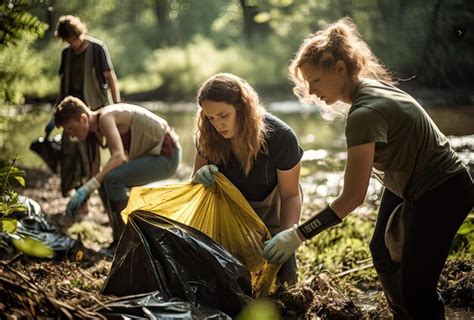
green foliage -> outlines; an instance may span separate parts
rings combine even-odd
[[[64,46],[64,43],[60,41],[51,41],[41,50],[34,50],[35,44],[26,46],[26,50],[28,54],[27,60],[23,62],[22,75],[23,79],[19,88],[21,91],[21,97],[35,97],[41,99],[52,97],[55,98],[58,94],[60,85],[59,82],[60,78],[58,73],[60,62],[61,51]]]
[[[279,315],[278,311],[276,307],[272,302],[265,300],[255,300],[246,306],[236,318],[238,320],[252,320],[256,319],[261,320],[275,320],[279,319]]]
[[[42,242],[37,240],[30,237],[22,237],[17,239],[13,238],[12,242],[16,249],[30,256],[41,258],[50,258],[54,256],[54,251],[49,247]]]
[[[416,76],[422,84],[437,86],[453,86],[472,83],[474,64],[470,58],[473,54],[472,33],[468,32],[468,26],[474,15],[474,5],[467,0],[441,1],[386,1],[364,0],[360,1],[280,0],[246,2],[256,13],[250,22],[244,19],[242,2],[229,0],[223,1],[204,0],[118,1],[73,0],[57,2],[39,2],[29,7],[16,5],[11,10],[5,3],[3,16],[14,11],[31,14],[29,19],[17,15],[8,21],[15,22],[35,39],[45,30],[35,19],[36,28],[28,28],[25,22],[38,17],[49,24],[48,36],[38,41],[26,58],[14,52],[4,59],[20,66],[27,62],[22,70],[14,69],[5,77],[0,77],[0,85],[4,80],[7,84],[0,87],[0,92],[7,92],[9,96],[3,99],[19,102],[24,94],[34,97],[51,97],[57,93],[59,78],[57,74],[60,52],[60,42],[51,38],[58,16],[65,14],[78,15],[88,26],[88,33],[104,41],[108,46],[123,93],[150,93],[148,97],[181,100],[193,97],[199,83],[213,72],[233,72],[245,78],[261,92],[290,96],[291,92],[286,69],[303,38],[326,24],[347,15],[353,18],[363,36],[378,57],[394,71],[396,76],[403,78]],[[263,29],[257,27],[250,38],[246,31],[249,23],[267,26]],[[24,79],[23,83],[7,82],[10,74]],[[14,56],[18,62],[8,59]]]
[[[341,225],[326,231],[311,240],[306,242],[298,252],[299,270],[303,270],[308,274],[314,274],[324,270],[334,274],[357,268],[371,260],[368,246],[374,226],[374,218],[370,218],[354,214],[347,217]],[[364,279],[373,279],[376,277],[375,270],[369,269],[355,272],[349,274],[348,278],[357,281]],[[300,278],[305,278],[303,274]]]
[[[30,46],[34,39],[31,35],[29,35],[18,41],[16,46],[0,49],[0,107],[8,104],[13,105],[17,105],[24,102],[24,93],[31,87],[31,83],[39,76],[42,66],[44,60],[34,55],[30,48]]]
[[[8,216],[15,212],[21,212],[27,210],[21,202],[15,189],[17,187],[25,187],[24,172],[15,166],[16,157],[10,162],[0,161],[0,246],[7,246],[6,239],[11,239],[13,244],[18,250],[23,252],[28,255],[38,257],[49,257],[53,256],[53,250],[38,240],[28,237],[21,236],[17,234],[17,220]]]
[[[472,245],[474,242],[474,217],[472,216],[466,219],[457,232],[450,249],[450,254],[454,256],[474,255],[474,246]]]
[[[8,216],[17,211],[23,211],[26,209],[19,200],[18,195],[14,188],[20,186],[24,186],[25,184],[22,171],[15,167],[16,157],[10,163],[5,161],[0,161],[0,245],[6,246],[4,239],[8,237],[9,234],[16,233],[16,219],[9,218]]]
[[[208,39],[198,37],[183,48],[179,47],[169,47],[155,50],[150,58],[145,62],[146,70],[142,77],[137,78],[142,82],[149,76],[149,83],[161,83],[160,92],[165,92],[167,98],[176,100],[189,99],[194,96],[199,85],[213,74],[220,72],[230,72],[244,78],[259,91],[290,91],[287,83],[282,84],[281,79],[286,77],[286,60],[289,53],[287,48],[274,38],[269,38],[252,47],[248,46],[244,41],[225,48],[218,48]],[[136,91],[128,89],[133,85],[127,77],[122,87],[126,92]],[[266,52],[271,48],[275,59],[267,59]]]
[[[24,187],[25,185],[25,181],[23,177],[24,172],[16,167],[15,166],[15,162],[18,160],[15,158],[9,163],[3,161],[0,165],[0,213],[3,217],[7,217],[12,213],[16,211],[24,211],[25,209],[19,200],[18,195],[14,188],[19,186]]]
[[[334,274],[338,274],[348,270],[354,270],[345,276],[343,280],[352,284],[361,282],[370,283],[376,280],[377,276],[374,268],[364,268],[371,264],[371,258],[369,245],[375,223],[376,215],[375,211],[368,215],[353,214],[344,219],[343,224],[328,230],[307,242],[298,250],[297,255],[299,263],[299,278],[303,279],[309,275],[318,273],[324,270]],[[459,229],[451,247],[450,256],[463,259],[472,257],[474,253],[472,245],[474,238],[474,217],[469,217]],[[305,274],[302,273],[304,269]]]
[[[29,9],[28,1],[3,1],[0,5],[0,47],[10,45],[16,45],[25,37],[32,35],[36,37],[39,37],[43,35],[47,27],[45,23],[41,22],[38,18],[26,11]]]
[[[22,1],[15,2],[5,1],[0,6],[0,106],[7,104],[18,104],[23,102],[23,98],[24,88],[28,86],[28,82],[35,78],[38,74],[42,61],[35,58],[29,48],[33,41],[44,34],[47,26],[36,17],[27,12],[28,6]]]

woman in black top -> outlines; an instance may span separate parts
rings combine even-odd
[[[199,89],[197,100],[200,107],[197,113],[197,132],[196,141],[198,151],[195,160],[192,181],[209,186],[214,182],[213,174],[219,171],[225,175],[241,192],[261,218],[272,234],[288,228],[299,222],[301,212],[302,196],[299,188],[300,162],[303,152],[292,129],[281,120],[265,111],[256,92],[246,81],[232,74],[222,73],[209,78]],[[278,277],[281,282],[286,282],[290,285],[296,283],[296,261],[293,254],[283,265]]]

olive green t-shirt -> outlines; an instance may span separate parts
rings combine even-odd
[[[346,129],[346,135],[347,147],[375,142],[374,173],[379,176],[385,187],[400,197],[407,199],[416,199],[445,181],[449,178],[465,169],[461,161],[449,144],[448,140],[441,132],[429,116],[414,98],[396,87],[373,80],[365,79],[358,88],[347,118]]]

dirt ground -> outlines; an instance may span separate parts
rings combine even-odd
[[[46,317],[65,318],[96,318],[103,316],[96,311],[115,298],[99,294],[110,269],[111,261],[98,253],[99,249],[107,246],[112,240],[108,219],[98,195],[93,195],[89,201],[88,208],[72,220],[63,215],[67,200],[58,192],[59,178],[45,171],[30,168],[27,172],[27,187],[20,193],[37,201],[59,231],[81,241],[82,245],[73,252],[67,253],[67,259],[39,260],[11,252],[8,259],[0,262],[0,317],[9,319]],[[327,274],[317,274],[300,283],[296,287],[281,291],[272,297],[283,319],[384,319],[390,317],[379,285],[359,284],[357,288],[339,287],[337,277]],[[473,297],[474,291],[472,261],[453,260],[447,264],[440,283],[443,297],[450,307],[465,310],[474,308]],[[357,295],[366,295],[370,291],[372,295],[368,301],[372,308],[364,308],[361,303],[356,304]]]

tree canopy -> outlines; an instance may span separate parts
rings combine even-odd
[[[416,77],[417,84],[434,87],[451,87],[472,85],[473,81],[470,75],[474,72],[473,51],[474,2],[466,0],[408,0],[394,1],[366,0],[218,0],[126,0],[120,1],[78,0],[62,1],[56,0],[18,1],[8,0],[1,5],[0,44],[19,44],[25,37],[25,32],[42,38],[30,43],[28,53],[35,57],[39,71],[33,71],[36,85],[25,89],[25,94],[35,97],[56,95],[58,86],[57,73],[62,43],[52,36],[59,17],[65,14],[77,15],[86,23],[90,34],[104,41],[108,45],[123,93],[139,98],[176,99],[190,99],[201,81],[213,73],[221,71],[233,72],[245,78],[259,90],[276,93],[290,92],[286,74],[288,65],[302,39],[322,26],[344,16],[351,17],[377,56],[401,79]],[[1,51],[14,50],[8,46]]]

